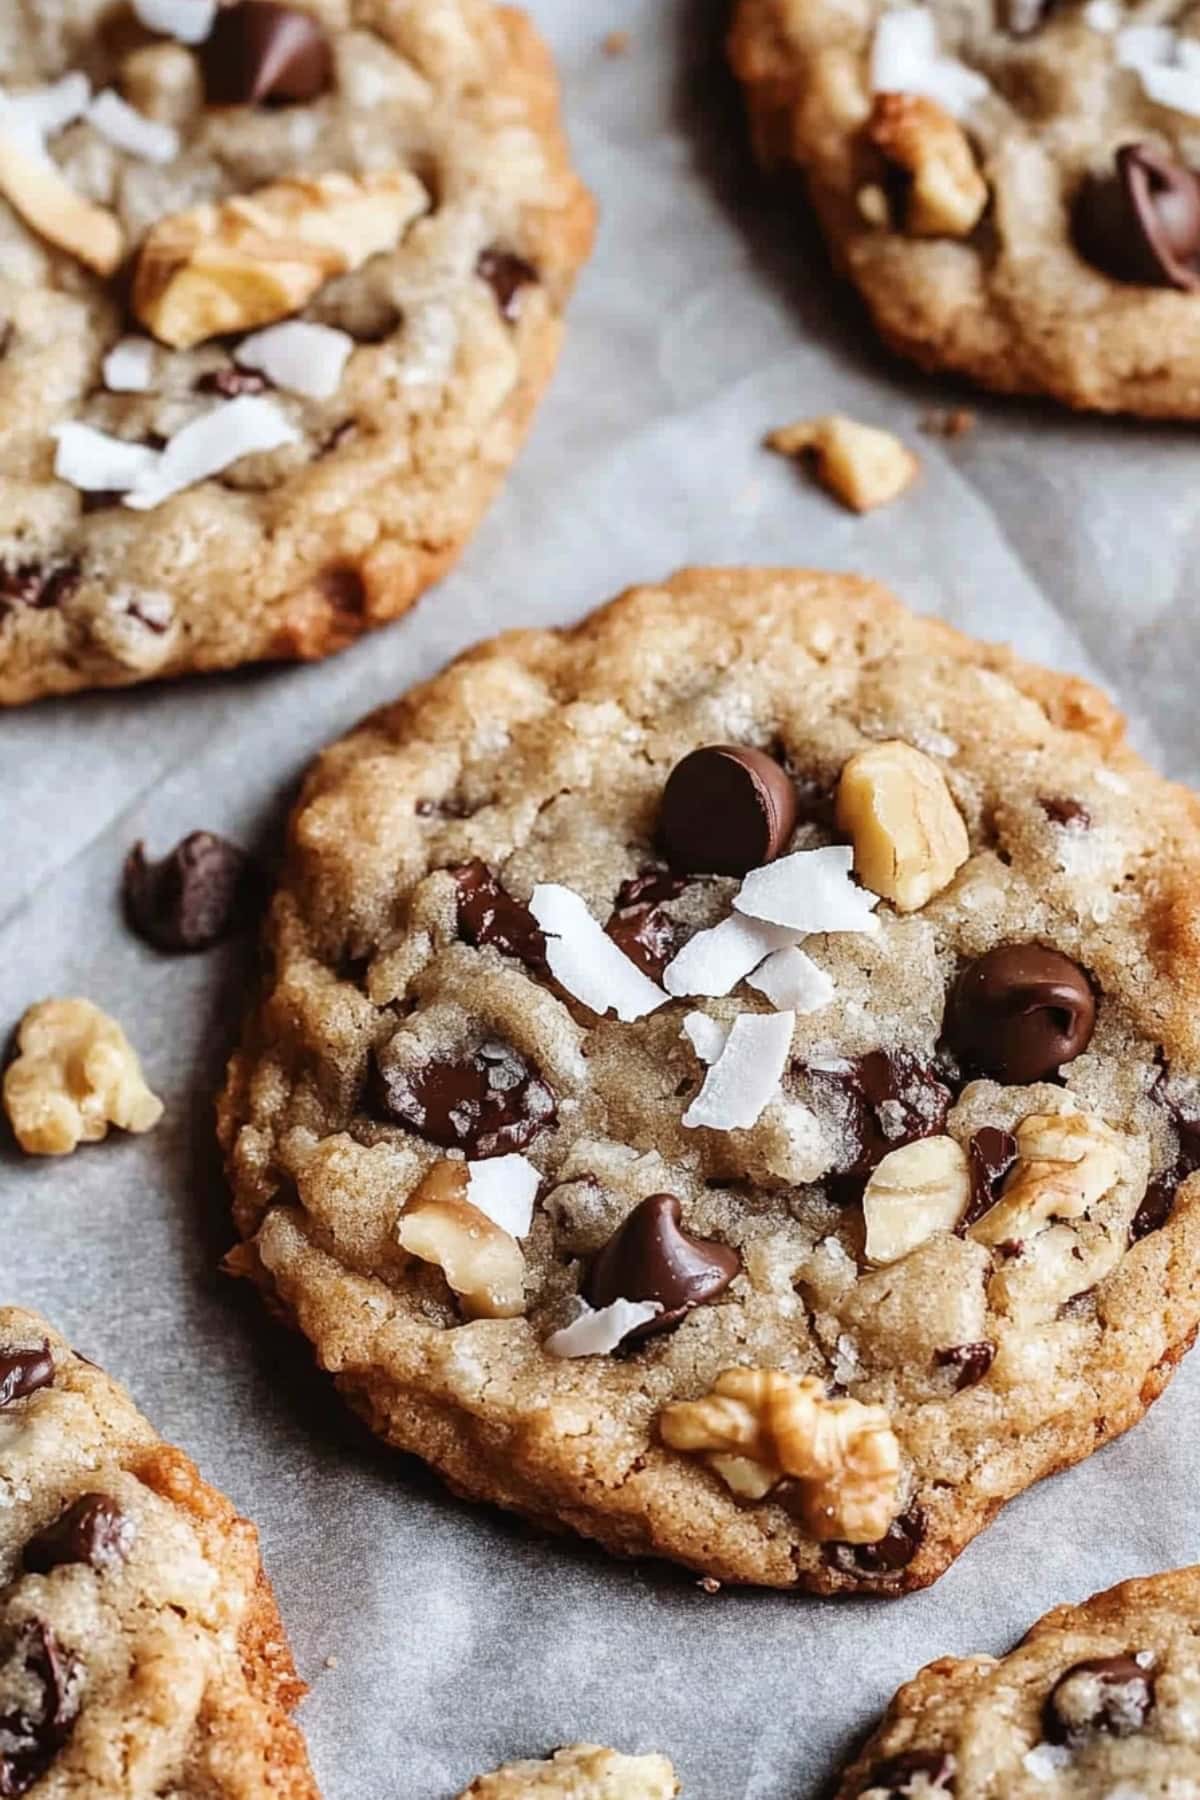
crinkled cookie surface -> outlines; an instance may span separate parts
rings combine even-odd
[[[267,932],[265,980],[220,1106],[241,1245],[232,1258],[308,1336],[345,1395],[383,1437],[430,1460],[457,1490],[588,1534],[619,1553],[661,1553],[724,1580],[889,1593],[931,1582],[1008,1498],[1133,1424],[1167,1381],[1200,1316],[1196,800],[1153,774],[1124,744],[1120,719],[1097,691],[910,614],[873,583],[803,572],[698,570],[629,594],[567,633],[516,633],[479,648],[326,751],[307,777]]]

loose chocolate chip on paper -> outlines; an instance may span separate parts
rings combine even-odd
[[[44,1574],[62,1565],[85,1564],[100,1573],[127,1560],[136,1537],[136,1524],[110,1495],[91,1492],[82,1495],[54,1521],[27,1543],[22,1558],[27,1571]]]
[[[626,1343],[675,1328],[693,1308],[712,1302],[724,1292],[741,1268],[741,1258],[733,1248],[688,1234],[681,1227],[681,1204],[675,1196],[665,1193],[649,1196],[636,1207],[591,1264],[584,1291],[590,1304],[600,1309],[620,1299],[659,1302],[664,1311],[627,1335]]]
[[[623,883],[617,894],[613,911],[605,927],[607,933],[622,951],[651,979],[657,982],[679,947],[682,931],[661,909],[664,903],[678,897],[688,885],[686,880],[667,871],[650,869]]]
[[[797,810],[795,787],[785,770],[769,755],[752,747],[719,745],[700,748],[684,757],[672,771],[664,788],[660,824],[663,847],[670,867],[677,872],[741,875],[774,859],[786,847],[795,825]]]
[[[54,1382],[55,1370],[48,1340],[36,1347],[0,1346],[0,1409]]]
[[[67,1740],[78,1713],[80,1663],[62,1648],[49,1624],[39,1618],[21,1622],[0,1646],[0,1694],[11,1693],[19,1697],[13,1710],[0,1710],[0,1797],[10,1800],[25,1793],[45,1773]]]
[[[886,1800],[904,1800],[918,1791],[931,1797],[936,1794],[953,1795],[955,1763],[952,1753],[941,1751],[911,1750],[888,1759],[871,1770],[860,1793],[886,1796]],[[914,1785],[917,1777],[924,1778],[919,1791]]]
[[[968,1161],[971,1195],[967,1211],[956,1229],[961,1236],[987,1212],[999,1197],[1002,1182],[1017,1158],[1017,1141],[1011,1133],[995,1127],[983,1127],[972,1136],[968,1152]]]
[[[1118,281],[1191,290],[1200,289],[1200,181],[1194,172],[1154,145],[1134,143],[1117,149],[1113,171],[1089,176],[1078,193],[1071,217],[1076,246],[1087,261]]]
[[[823,1547],[823,1556],[827,1563],[845,1573],[877,1575],[882,1576],[898,1572],[910,1564],[924,1539],[925,1520],[922,1508],[915,1504],[891,1523],[883,1538],[873,1543],[855,1544],[836,1541],[828,1543]]]
[[[1086,1660],[1073,1665],[1059,1679],[1046,1700],[1043,1725],[1047,1739],[1075,1749],[1096,1732],[1123,1738],[1141,1731],[1154,1702],[1154,1680],[1132,1655],[1120,1655]]]
[[[213,28],[199,52],[204,76],[206,99],[209,105],[253,105],[271,102],[299,103],[315,99],[329,87],[334,69],[330,44],[319,21],[308,12],[270,0],[238,0],[234,5],[219,7]]]
[[[1096,1001],[1085,970],[1064,955],[1036,944],[997,947],[964,968],[952,990],[944,1024],[945,1039],[967,1067],[1005,1083],[1027,1084],[1054,1076],[1062,1065],[1080,1056],[1091,1040],[1096,1018]]]
[[[546,943],[544,934],[529,909],[507,892],[492,870],[479,858],[449,870],[458,889],[457,918],[459,932],[466,942],[479,947],[493,946],[502,954],[515,957],[539,973],[546,971]]]
[[[1050,822],[1066,829],[1083,831],[1088,829],[1092,823],[1090,813],[1080,801],[1066,796],[1049,796],[1040,798],[1039,805]]]
[[[525,288],[537,284],[539,280],[538,272],[530,263],[515,254],[495,248],[488,248],[481,253],[476,264],[478,274],[492,289],[502,316],[509,322],[515,322],[520,313],[520,295]]]
[[[995,1356],[996,1345],[988,1340],[943,1348],[937,1351],[935,1359],[938,1365],[955,1371],[955,1391],[962,1391],[977,1384],[988,1374]]]
[[[254,863],[241,849],[213,833],[198,830],[186,836],[162,860],[150,861],[139,841],[128,854],[123,872],[123,894],[127,916],[133,929],[153,947],[172,954],[205,950],[253,921],[260,897],[260,878]]]
[[[556,1096],[537,1070],[510,1045],[489,1041],[462,1061],[432,1060],[413,1069],[399,1067],[389,1058],[387,1045],[375,1052],[367,1102],[386,1119],[404,1126],[427,1140],[448,1148],[461,1148],[471,1157],[483,1159],[521,1150],[557,1119]]]

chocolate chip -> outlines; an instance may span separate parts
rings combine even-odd
[[[38,1347],[0,1346],[0,1409],[54,1382],[55,1368],[47,1339]]]
[[[0,617],[6,609],[20,607],[35,610],[51,610],[67,599],[80,584],[81,574],[78,563],[69,561],[49,567],[33,561],[14,565],[0,563]]]
[[[804,1067],[819,1105],[822,1089],[830,1096],[836,1110],[845,1114],[849,1147],[838,1166],[829,1191],[839,1204],[850,1204],[861,1196],[863,1181],[889,1151],[943,1130],[953,1094],[933,1070],[910,1053],[875,1051],[834,1068]]]
[[[196,392],[219,395],[228,399],[250,394],[259,394],[274,386],[264,374],[258,371],[230,366],[211,370],[199,376],[194,385]]]
[[[1179,1185],[1190,1171],[1184,1164],[1176,1163],[1170,1169],[1151,1179],[1129,1227],[1130,1242],[1135,1243],[1164,1226],[1171,1215]]]
[[[538,272],[530,263],[515,254],[490,247],[481,253],[476,266],[478,274],[492,288],[501,314],[508,322],[514,322],[520,313],[520,294],[524,288],[539,283]]]
[[[923,1510],[915,1503],[891,1524],[883,1537],[874,1543],[856,1544],[834,1541],[824,1545],[823,1556],[827,1563],[845,1573],[856,1574],[885,1575],[900,1571],[911,1563],[925,1536],[925,1520]]]
[[[1152,1098],[1168,1112],[1177,1133],[1178,1146],[1175,1161],[1151,1179],[1130,1227],[1130,1242],[1136,1242],[1165,1225],[1171,1214],[1179,1185],[1200,1167],[1200,1116],[1196,1114],[1194,1097],[1180,1094],[1173,1088],[1168,1068],[1162,1067],[1152,1091]]]
[[[955,1386],[957,1392],[978,1384],[987,1374],[994,1360],[996,1345],[988,1340],[939,1349],[936,1353],[935,1360],[938,1366],[951,1368],[956,1371]]]
[[[100,1573],[127,1560],[136,1537],[136,1525],[112,1497],[100,1493],[84,1493],[52,1523],[28,1542],[23,1553],[24,1566],[29,1572],[45,1574],[62,1565],[86,1564]]]
[[[863,1795],[870,1793],[874,1800],[908,1800],[912,1795],[954,1794],[955,1759],[951,1753],[944,1751],[911,1750],[888,1759],[874,1768],[859,1791]],[[924,1778],[919,1788],[915,1786],[917,1776]]]
[[[623,952],[651,979],[657,982],[678,949],[682,931],[661,909],[663,904],[677,897],[687,886],[687,881],[664,870],[649,869],[624,882],[617,893],[613,911],[604,929]]]
[[[1200,251],[1200,181],[1194,173],[1163,150],[1147,144],[1128,144],[1117,150],[1113,172],[1089,176],[1078,193],[1071,213],[1075,244],[1084,258],[1115,280],[1139,284],[1193,290],[1200,288],[1197,258]]]
[[[199,51],[209,105],[252,105],[270,102],[304,102],[316,98],[330,86],[333,70],[331,48],[320,22],[308,13],[272,0],[238,0],[234,5],[219,7],[213,28]]]
[[[684,757],[673,769],[664,788],[660,824],[662,842],[669,865],[678,872],[741,875],[774,859],[790,839],[796,817],[796,795],[791,779],[778,763],[758,749],[728,745],[703,747]]]
[[[1122,1738],[1140,1732],[1154,1703],[1154,1681],[1131,1655],[1116,1656],[1083,1660],[1066,1671],[1052,1689],[1045,1704],[1043,1728],[1048,1741],[1077,1748],[1096,1732]]]
[[[968,1068],[1006,1083],[1026,1084],[1054,1076],[1061,1066],[1081,1055],[1091,1040],[1096,1018],[1096,1001],[1085,971],[1066,956],[1036,944],[1000,946],[971,963],[962,971],[951,993],[944,1024],[945,1038]]]
[[[7,1800],[23,1794],[45,1773],[68,1738],[79,1711],[80,1666],[77,1659],[62,1649],[49,1623],[38,1619],[24,1621],[11,1632],[0,1651],[0,1694],[15,1694],[16,1706],[0,1713],[0,1796]]]
[[[960,1236],[987,1213],[999,1197],[1002,1182],[1017,1158],[1017,1141],[1008,1131],[993,1127],[982,1127],[971,1139],[968,1156],[971,1196],[968,1208],[957,1229]]]
[[[198,830],[185,837],[162,860],[149,861],[140,842],[128,853],[123,874],[123,896],[129,924],[143,939],[159,950],[176,953],[205,950],[251,922],[258,908],[261,880],[251,859],[236,846],[213,833]]]
[[[619,1299],[660,1302],[663,1312],[626,1335],[626,1343],[675,1328],[691,1310],[719,1298],[742,1267],[736,1249],[691,1235],[681,1229],[681,1204],[675,1196],[663,1192],[641,1201],[594,1260],[587,1276],[585,1295],[591,1305],[600,1309]]]
[[[389,1060],[387,1046],[376,1052],[369,1098],[384,1117],[443,1147],[463,1149],[469,1156],[482,1159],[521,1150],[557,1119],[555,1096],[538,1071],[509,1045],[488,1041],[464,1061],[432,1060],[414,1069],[400,1068]]]
[[[460,936],[467,942],[480,947],[493,946],[502,954],[515,957],[540,974],[546,970],[546,944],[544,934],[529,909],[508,893],[490,868],[478,858],[449,870],[458,888],[457,919]]]
[[[1064,828],[1083,831],[1089,828],[1092,822],[1090,813],[1082,803],[1070,797],[1051,796],[1041,798],[1038,803],[1046,817],[1054,824]]]

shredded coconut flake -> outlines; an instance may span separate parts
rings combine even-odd
[[[121,339],[104,358],[102,369],[105,386],[112,392],[146,392],[152,389],[157,346],[151,339],[139,336],[128,336]]]
[[[940,55],[933,14],[921,6],[886,11],[880,18],[872,44],[870,74],[872,91],[920,94],[936,101],[957,117],[963,115],[990,91],[988,81],[954,57]]]
[[[650,1321],[663,1310],[659,1302],[635,1302],[619,1299],[599,1310],[594,1310],[584,1302],[579,1302],[584,1309],[572,1323],[552,1334],[545,1342],[545,1348],[553,1355],[564,1358],[609,1354],[619,1346],[629,1332]]]
[[[75,421],[54,426],[50,435],[56,440],[55,475],[83,492],[111,491],[123,493],[135,487],[140,480],[151,477],[157,466],[160,454],[151,448],[124,440]]]
[[[337,392],[354,340],[347,332],[325,325],[299,320],[288,320],[250,335],[237,346],[233,356],[239,365],[264,373],[275,386],[314,399],[325,399]]]
[[[143,25],[152,31],[176,38],[180,42],[193,45],[203,42],[209,36],[215,19],[217,7],[216,0],[133,0],[133,10]]]
[[[1067,1746],[1042,1742],[1030,1749],[1021,1760],[1027,1773],[1040,1781],[1050,1780],[1056,1772],[1068,1765],[1072,1759],[1072,1754]]]
[[[663,983],[668,993],[676,997],[690,995],[713,997],[726,995],[774,951],[794,944],[799,933],[734,913],[714,927],[696,933],[664,970]]]
[[[192,485],[226,469],[247,454],[270,451],[297,441],[297,433],[275,403],[259,396],[241,396],[197,418],[173,435],[153,465],[126,496],[124,504],[136,510],[149,510]]]
[[[95,130],[116,146],[134,156],[159,164],[168,163],[178,154],[180,140],[177,132],[167,124],[149,119],[126,102],[113,89],[104,89],[88,106],[86,117]]]
[[[682,1034],[690,1043],[699,1060],[707,1065],[715,1063],[719,1058],[726,1044],[728,1033],[724,1027],[704,1013],[694,1010],[683,1019]]]
[[[873,913],[879,897],[855,885],[851,878],[853,849],[837,845],[792,853],[748,874],[733,904],[738,911],[804,935],[827,932],[873,932],[879,929]]]
[[[539,1171],[521,1154],[509,1154],[469,1164],[467,1201],[515,1238],[524,1238],[530,1230],[534,1203],[540,1181]]]
[[[684,1126],[691,1128],[703,1126],[720,1130],[746,1129],[754,1125],[778,1090],[790,1049],[795,1016],[790,1011],[771,1014],[741,1014],[735,1021],[720,1056],[710,1068],[701,1089],[682,1118]]]
[[[1138,76],[1145,95],[1154,103],[1192,116],[1200,116],[1200,72],[1188,68],[1169,66],[1151,66],[1138,69]]]
[[[1116,0],[1089,0],[1083,9],[1082,16],[1085,23],[1090,29],[1102,34],[1111,35],[1119,29],[1122,15],[1120,7],[1116,4]]]
[[[765,995],[777,1009],[788,1009],[800,1014],[809,1014],[820,1010],[831,1002],[835,993],[834,981],[799,947],[791,946],[772,953],[755,973],[747,977],[748,985]]]
[[[1173,58],[1177,39],[1174,29],[1164,25],[1131,25],[1117,31],[1114,46],[1118,67],[1140,70],[1161,64],[1169,64]]]
[[[574,997],[600,1016],[613,1009],[620,1020],[630,1022],[651,1013],[666,1002],[668,995],[652,981],[618,948],[576,893],[560,884],[546,883],[535,886],[530,901],[530,910],[547,937],[546,959],[552,974]]]
[[[11,94],[0,91],[0,126],[24,148],[40,155],[44,153],[44,139],[60,131],[83,115],[89,104],[91,89],[89,79],[80,72],[70,72],[52,85]]]

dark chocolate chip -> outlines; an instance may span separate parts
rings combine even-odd
[[[1076,197],[1072,212],[1072,227],[1076,246],[1087,261],[1118,281],[1188,290],[1200,289],[1200,179],[1165,151],[1148,144],[1129,144],[1117,149],[1113,171],[1088,177]]]
[[[42,1388],[52,1385],[55,1377],[55,1367],[47,1339],[41,1345],[34,1347],[0,1346],[0,1409]]]
[[[218,8],[214,26],[199,52],[204,77],[206,98],[209,105],[253,105],[268,102],[305,102],[314,99],[330,86],[334,65],[329,42],[319,21],[307,12],[269,0],[236,0],[235,4]]]
[[[874,1543],[854,1544],[837,1541],[827,1543],[823,1548],[824,1560],[831,1566],[849,1574],[888,1575],[907,1568],[916,1554],[925,1536],[925,1520],[923,1510],[915,1503],[891,1524],[883,1537]]]
[[[1129,1231],[1130,1242],[1135,1243],[1164,1226],[1171,1215],[1179,1186],[1191,1171],[1184,1163],[1178,1163],[1150,1180],[1142,1200],[1130,1224]]]
[[[502,954],[515,957],[539,973],[546,971],[546,944],[544,934],[529,909],[508,893],[490,868],[478,858],[449,870],[458,888],[457,919],[460,936],[467,942],[480,947],[493,946]]]
[[[1090,813],[1082,803],[1070,797],[1056,796],[1040,798],[1039,804],[1046,817],[1054,824],[1064,828],[1082,831],[1088,829],[1092,823]]]
[[[539,282],[538,272],[530,263],[515,254],[490,247],[482,252],[476,265],[478,274],[492,289],[502,316],[509,322],[515,322],[520,313],[520,296],[523,289]]]
[[[261,894],[260,876],[253,862],[240,848],[211,832],[193,831],[157,862],[147,859],[142,843],[136,843],[126,859],[123,877],[123,894],[127,918],[137,934],[157,949],[171,953],[199,951],[210,947],[254,920]]]
[[[45,1773],[67,1740],[79,1711],[80,1665],[76,1658],[62,1649],[50,1625],[38,1618],[21,1622],[0,1647],[0,1694],[12,1693],[18,1698],[12,1710],[0,1710],[0,1798],[10,1800],[25,1793]]]
[[[197,392],[233,398],[249,394],[259,394],[274,386],[261,371],[229,366],[211,370],[199,376],[194,385]]]
[[[1052,1077],[1088,1047],[1096,1021],[1096,1000],[1085,971],[1066,956],[1036,944],[1000,946],[968,965],[959,976],[950,995],[944,1026],[946,1040],[967,1067],[1006,1083],[1026,1084]]]
[[[795,788],[786,771],[766,753],[750,747],[724,745],[703,747],[684,757],[673,769],[664,788],[660,824],[663,847],[670,866],[678,872],[741,875],[774,859],[785,848],[794,828],[797,810]]]
[[[870,1773],[859,1793],[875,1796],[877,1791],[888,1800],[907,1800],[919,1791],[922,1795],[954,1794],[955,1759],[951,1753],[944,1751],[909,1750],[880,1763]],[[919,1789],[914,1785],[918,1777],[923,1778]]]
[[[112,1497],[101,1493],[84,1493],[53,1522],[28,1542],[23,1553],[24,1566],[29,1572],[45,1574],[62,1565],[85,1564],[100,1572],[127,1561],[136,1537],[136,1525]]]
[[[971,1195],[969,1206],[957,1229],[960,1235],[987,1213],[999,1197],[1002,1182],[1017,1158],[1017,1141],[1008,1131],[993,1127],[982,1127],[971,1139],[968,1154]]]
[[[937,1351],[935,1359],[938,1365],[956,1371],[955,1384],[956,1391],[962,1391],[979,1383],[988,1373],[994,1359],[996,1347],[990,1340],[942,1348]]]
[[[538,1071],[509,1045],[491,1041],[462,1061],[434,1060],[412,1069],[398,1067],[389,1060],[387,1046],[375,1053],[369,1099],[382,1116],[443,1147],[463,1149],[470,1157],[482,1159],[521,1150],[557,1119],[555,1096]]]
[[[889,1151],[943,1130],[953,1095],[934,1070],[909,1053],[876,1051],[847,1061],[843,1068],[803,1068],[819,1104],[822,1088],[831,1096],[835,1109],[847,1115],[850,1150],[837,1167],[835,1179],[830,1184],[831,1197],[842,1205],[860,1199],[864,1180]]]
[[[677,897],[687,886],[686,880],[667,871],[650,869],[624,882],[618,891],[613,910],[605,929],[616,944],[649,978],[657,982],[679,948],[682,931],[661,909],[663,904]]]
[[[681,1205],[675,1196],[663,1193],[648,1197],[637,1206],[590,1265],[584,1296],[598,1310],[619,1299],[659,1302],[664,1309],[654,1319],[628,1333],[625,1342],[630,1342],[675,1328],[691,1310],[719,1298],[742,1267],[739,1254],[730,1247],[685,1233],[681,1226]]]
[[[49,567],[39,563],[29,562],[12,565],[0,563],[0,617],[6,609],[19,607],[35,610],[50,610],[65,601],[80,584],[81,575],[78,563],[70,561]]]
[[[1164,1066],[1160,1071],[1152,1091],[1152,1098],[1167,1111],[1177,1132],[1178,1146],[1174,1162],[1151,1178],[1142,1201],[1130,1225],[1130,1242],[1136,1242],[1165,1225],[1171,1214],[1179,1186],[1200,1167],[1200,1116],[1196,1113],[1196,1099],[1191,1094],[1181,1094],[1171,1081],[1169,1070]]]
[[[1154,1680],[1131,1655],[1086,1659],[1067,1669],[1052,1689],[1045,1704],[1043,1727],[1047,1740],[1074,1748],[1079,1746],[1095,1733],[1127,1738],[1142,1730],[1154,1702]]]

